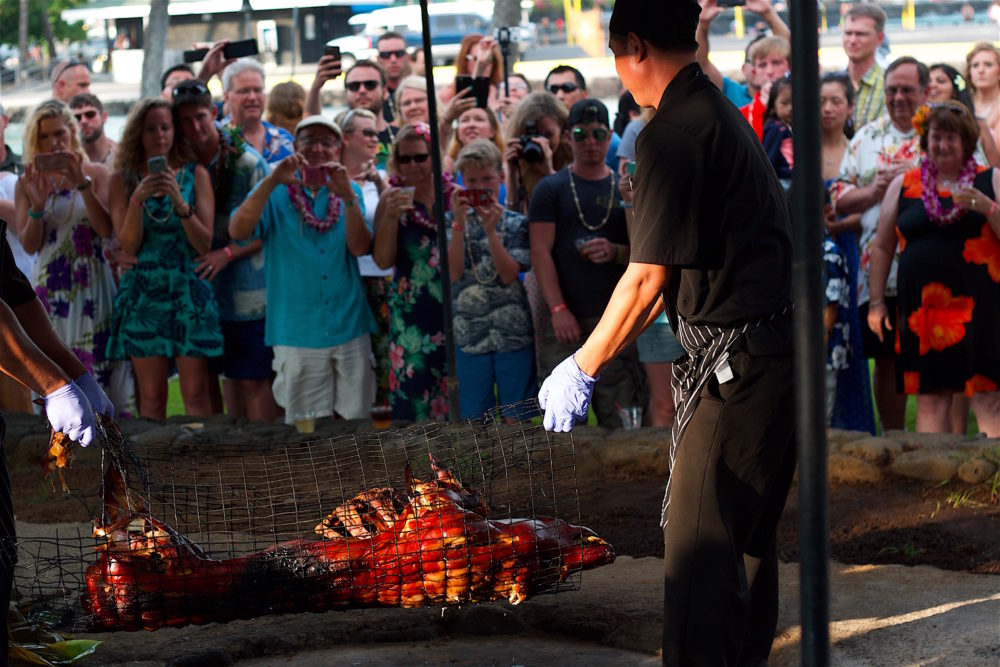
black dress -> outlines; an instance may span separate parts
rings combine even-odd
[[[899,330],[899,360],[897,364],[897,385],[908,394],[963,391],[967,396],[977,392],[996,391],[1000,380],[1000,243],[983,215],[968,211],[952,224],[938,225],[928,217],[922,199],[921,173],[919,167],[905,174],[899,202],[898,228],[899,248],[898,290],[900,307]],[[994,199],[991,169],[981,167],[974,181],[974,187]],[[939,190],[939,199],[946,212],[953,204],[950,192]]]

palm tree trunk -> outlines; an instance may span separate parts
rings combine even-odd
[[[163,68],[164,56],[166,45],[167,30],[169,26],[168,0],[151,0],[150,11],[144,37],[143,44],[145,53],[143,62],[141,92],[143,97],[156,97],[159,93],[159,81]]]

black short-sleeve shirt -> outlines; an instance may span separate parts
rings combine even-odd
[[[783,308],[791,301],[791,250],[788,199],[750,125],[695,63],[683,68],[666,88],[656,112],[637,139],[634,210],[634,222],[630,231],[631,261],[673,266],[670,289],[664,298],[673,319],[678,315],[694,325],[735,326]]]
[[[0,291],[0,296],[7,305],[13,309],[25,304],[36,298],[35,293],[27,279],[17,266],[5,234],[2,238],[2,266],[3,274],[0,278]]]
[[[623,275],[625,267],[614,262],[595,263],[583,258],[577,247],[577,242],[592,237],[603,237],[616,244],[627,245],[629,241],[625,213],[618,196],[618,175],[613,172],[604,178],[593,181],[571,174],[567,167],[542,179],[532,193],[529,215],[530,226],[554,223],[556,228],[552,254],[558,277],[559,285],[568,308],[576,317],[598,317],[602,315],[618,282]],[[600,229],[590,229],[581,222],[581,213],[589,226]],[[606,216],[608,221],[601,225]]]

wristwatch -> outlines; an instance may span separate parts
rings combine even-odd
[[[82,191],[86,190],[91,187],[93,182],[91,177],[87,176],[84,176],[84,180],[77,186],[75,190]]]
[[[356,206],[358,201],[358,199],[356,196],[350,199],[344,199],[342,200],[346,208],[350,208]]]

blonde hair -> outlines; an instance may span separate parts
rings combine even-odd
[[[115,169],[124,173],[130,177],[136,177],[141,170],[142,162],[146,159],[145,150],[142,144],[143,123],[148,112],[154,109],[162,108],[172,111],[172,103],[160,97],[142,99],[133,105],[128,114],[115,157]],[[167,156],[169,164],[174,167],[195,160],[187,142],[179,141],[172,112],[171,117],[175,132],[173,144]]]
[[[302,86],[294,81],[287,81],[275,85],[268,94],[267,103],[267,121],[281,127],[293,133],[295,127],[304,116],[304,107],[306,96],[306,91]]]
[[[759,58],[763,58],[772,54],[778,54],[791,63],[791,51],[789,41],[779,36],[769,36],[757,40],[752,46],[749,53],[751,65]]]
[[[493,142],[487,139],[477,139],[464,146],[458,154],[455,164],[456,172],[461,173],[466,167],[471,166],[483,168],[494,168],[502,174],[503,170],[503,153]]]
[[[80,140],[79,127],[69,107],[61,101],[54,99],[50,99],[39,104],[32,112],[26,123],[23,144],[24,153],[23,158],[25,163],[31,162],[36,154],[41,152],[38,142],[39,126],[43,120],[55,118],[61,121],[69,130],[71,137],[71,152],[82,157],[83,161],[88,161]]]
[[[361,118],[367,119],[377,123],[377,118],[373,112],[368,109],[360,107],[353,109],[348,109],[341,112],[335,117],[334,121],[341,129],[342,133],[346,133],[353,130],[356,119]]]
[[[486,112],[487,117],[494,134],[493,138],[489,139],[502,153],[505,145],[500,125],[495,114],[491,109],[483,108],[481,110]],[[451,137],[446,154],[453,159],[455,159],[463,147],[458,137],[457,127]],[[460,115],[459,119],[464,115],[477,107],[467,110]]]

